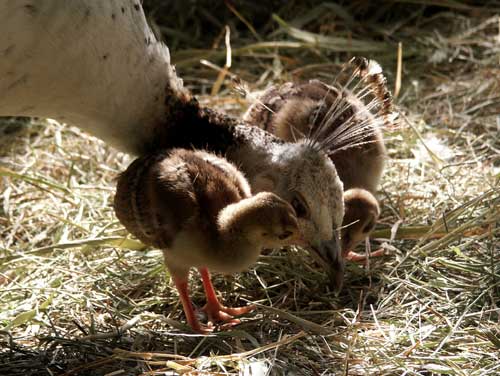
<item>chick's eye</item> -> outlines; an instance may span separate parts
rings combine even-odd
[[[280,240],[284,240],[290,237],[293,233],[290,231],[285,231],[284,233],[278,236],[278,237]]]
[[[291,204],[295,211],[298,218],[306,218],[308,215],[308,210],[305,205],[300,198],[296,197],[294,197],[291,202]]]

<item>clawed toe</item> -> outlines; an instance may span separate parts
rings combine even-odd
[[[201,309],[206,313],[208,320],[209,325],[222,322],[221,328],[225,328],[234,326],[242,322],[238,319],[233,316],[238,316],[249,312],[255,309],[254,305],[243,307],[232,308],[221,305],[214,306],[207,304]]]
[[[217,323],[223,323],[217,327],[221,329],[228,328],[241,323],[241,320],[233,317],[247,313],[255,309],[255,305],[249,305],[251,306],[233,308],[223,306],[219,301],[217,297],[210,278],[210,276],[207,267],[199,268],[202,279],[207,299],[207,302],[201,311],[205,312],[208,320],[208,324],[212,327]]]
[[[232,318],[234,319],[232,319],[229,320],[224,322],[223,324],[219,325],[219,328],[222,330],[224,330],[232,328],[232,327],[237,325],[241,323],[241,320]]]
[[[370,253],[371,254],[360,254],[352,251],[348,251],[345,255],[345,259],[353,262],[362,263],[366,263],[367,259],[369,258],[380,257],[385,255],[386,254],[385,249],[382,248],[378,250]]]
[[[211,334],[214,330],[215,329],[214,327],[209,325],[206,326],[201,324],[199,328],[193,328],[193,330],[197,333],[205,335]]]
[[[220,322],[225,322],[229,321],[233,319],[233,316],[221,310],[220,311],[210,310],[204,310],[207,315],[209,323],[214,324]]]
[[[200,334],[206,335],[211,334],[214,330],[215,328],[213,324],[209,322],[208,323],[207,325],[201,324],[198,320],[194,321],[188,322],[193,332]]]
[[[220,309],[224,312],[228,314],[233,316],[237,316],[245,314],[250,312],[254,310],[256,307],[255,305],[248,305],[250,306],[240,307],[229,307],[221,306]]]

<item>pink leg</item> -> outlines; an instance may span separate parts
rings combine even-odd
[[[351,251],[349,251],[344,254],[344,258],[347,260],[355,262],[364,263],[365,263],[368,257],[380,257],[385,255],[386,254],[385,250],[382,248],[378,250],[370,253],[369,255],[365,253],[366,254],[361,254]]]
[[[196,317],[189,294],[188,287],[188,280],[187,276],[179,277],[173,276],[174,282],[179,293],[180,298],[188,324],[191,326],[192,330],[198,333],[203,334],[207,334],[213,331],[213,327],[209,326],[205,326],[201,324]]]
[[[198,269],[201,275],[206,296],[207,302],[203,309],[207,314],[210,323],[219,322],[221,321],[226,322],[226,326],[232,326],[240,323],[240,320],[232,318],[235,316],[247,313],[255,309],[254,304],[246,307],[232,308],[223,306],[219,301],[216,295],[216,293],[211,281],[210,273],[206,267]]]

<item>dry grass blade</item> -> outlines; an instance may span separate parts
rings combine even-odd
[[[297,334],[281,338],[279,341],[262,346],[248,351],[226,355],[211,355],[207,357],[193,359],[174,354],[156,353],[153,352],[147,353],[132,352],[119,349],[114,350],[115,357],[124,360],[134,360],[138,359],[152,366],[164,366],[168,369],[172,369],[182,374],[186,372],[194,372],[198,369],[197,364],[204,363],[244,362],[255,356],[293,343],[306,335],[304,331]],[[164,360],[166,359],[176,359],[174,360]],[[160,370],[155,372],[162,372]]]
[[[294,315],[289,312],[272,307],[261,305],[256,305],[266,311],[278,315],[280,318],[291,321],[301,327],[302,329],[313,333],[325,335],[332,334],[333,332],[327,328],[323,326],[310,321],[306,320]],[[346,342],[345,339],[339,337],[339,342]]]
[[[289,25],[282,19],[278,15],[274,14],[273,19],[292,37],[306,43],[312,47],[320,48],[325,50],[355,52],[364,51],[379,51],[387,49],[387,45],[370,41],[359,40],[351,38],[337,37],[332,37],[314,33],[298,29]]]

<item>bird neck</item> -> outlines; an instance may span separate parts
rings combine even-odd
[[[148,145],[143,145],[148,152],[156,150],[174,148],[189,148],[202,149],[225,157],[232,162],[244,172],[245,176],[252,184],[255,176],[265,170],[272,169],[275,164],[274,154],[284,142],[275,136],[257,127],[250,126],[243,122],[214,110],[200,106],[195,98],[186,98],[186,100],[173,103],[168,117],[165,122],[155,127],[155,134]]]

